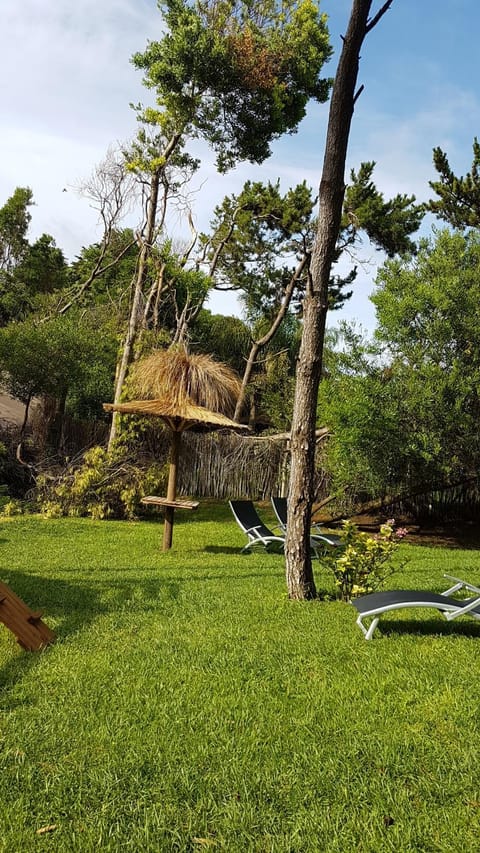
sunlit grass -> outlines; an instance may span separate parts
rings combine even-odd
[[[286,599],[283,558],[275,554],[240,555],[243,538],[225,506],[205,505],[186,518],[178,514],[172,552],[161,554],[161,525],[154,522],[123,523],[80,520],[10,519],[0,525],[0,577],[44,617],[57,634],[58,642],[43,653],[23,653],[7,630],[0,627],[0,850],[106,851],[272,851],[286,853],[372,851],[449,851],[477,849],[480,826],[478,759],[480,688],[477,677],[480,625],[472,620],[446,624],[437,613],[406,611],[383,618],[377,639],[367,643],[356,625],[354,609],[338,602],[292,603]],[[444,571],[480,582],[479,551],[404,546],[410,562],[400,577],[392,576],[389,584],[442,590]],[[317,569],[318,586],[332,589],[329,576]]]

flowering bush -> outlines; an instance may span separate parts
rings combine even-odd
[[[378,533],[372,535],[359,531],[356,525],[350,521],[344,521],[341,533],[344,545],[340,556],[332,550],[326,556],[325,561],[334,574],[338,599],[349,602],[353,597],[374,591],[398,568],[406,564],[404,559],[393,564],[393,559],[398,549],[401,540],[407,533],[405,528],[394,528],[394,520],[391,519],[382,524]]]

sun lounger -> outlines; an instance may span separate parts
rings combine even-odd
[[[230,500],[229,503],[233,514],[238,524],[249,540],[242,550],[242,552],[247,552],[252,550],[253,548],[260,547],[270,551],[282,552],[284,548],[284,536],[277,536],[262,522],[251,500]]]
[[[480,620],[480,589],[458,578],[448,575],[443,575],[456,583],[441,594],[427,591],[400,590],[376,592],[355,599],[351,602],[358,612],[357,622],[367,640],[371,639],[381,616],[385,613],[406,608],[433,608],[442,613],[446,620],[451,621],[463,615],[467,615]],[[456,598],[452,597],[462,589],[466,589],[476,595],[469,598]],[[364,624],[363,620],[370,617],[372,621],[368,626]]]
[[[343,547],[343,538],[335,534],[331,534],[324,531],[319,524],[313,524],[311,538],[319,547],[326,546]],[[275,513],[279,523],[280,528],[285,534],[287,523],[287,499],[283,497],[271,497],[271,502]]]

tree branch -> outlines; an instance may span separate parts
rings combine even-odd
[[[377,25],[380,20],[390,8],[394,0],[387,0],[378,12],[367,24],[366,29],[366,33],[368,33]]]

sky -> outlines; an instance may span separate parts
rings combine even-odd
[[[154,0],[1,0],[0,58],[3,80],[0,116],[0,208],[19,185],[31,187],[35,203],[29,237],[32,242],[43,233],[51,234],[69,261],[102,235],[95,213],[75,189],[104,158],[109,147],[133,137],[137,124],[129,103],[152,103],[150,93],[142,87],[141,74],[130,64],[130,56],[161,36],[161,17]],[[432,149],[439,145],[447,154],[453,171],[462,175],[471,168],[473,138],[480,135],[480,99],[478,47],[480,8],[476,0],[393,0],[392,7],[367,37],[363,47],[358,84],[365,86],[355,108],[348,154],[346,176],[363,161],[376,161],[374,180],[386,198],[401,192],[425,201],[431,194],[428,182],[437,178],[432,163]],[[280,181],[283,192],[305,179],[314,189],[319,186],[329,105],[313,104],[296,133],[274,143],[271,158],[259,167],[244,163],[223,177],[216,174],[211,153],[202,146],[202,167],[194,181],[195,197],[194,218],[199,229],[207,229],[214,207],[228,194],[239,192],[245,180]],[[383,257],[365,242],[358,251],[359,274],[352,299],[341,312],[331,313],[330,326],[342,317],[369,333],[375,326],[374,308],[368,298],[374,286],[375,272]],[[320,8],[328,15],[334,55],[325,69],[325,76],[334,76],[352,0],[323,0]],[[226,314],[238,313],[238,305],[232,293],[215,297],[208,308]],[[381,7],[381,1],[372,4],[372,14]],[[171,225],[182,230],[181,221]]]

